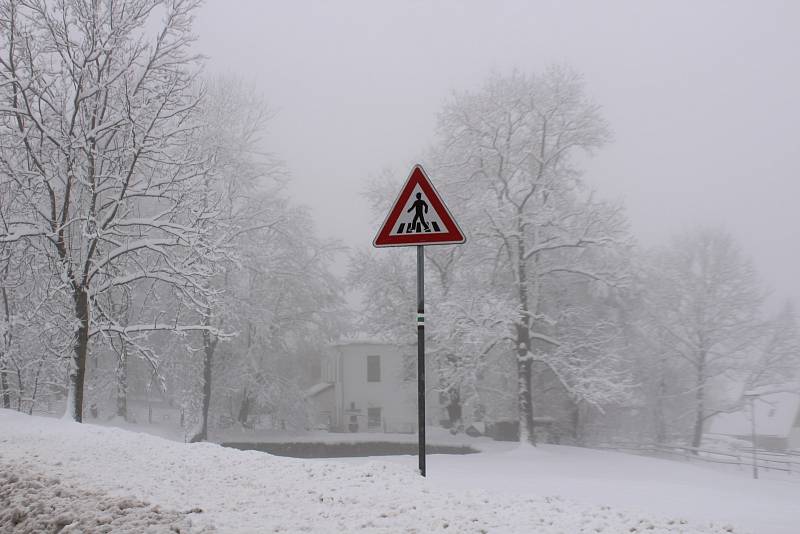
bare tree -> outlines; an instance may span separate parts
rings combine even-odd
[[[226,337],[222,333],[223,328],[236,328],[239,309],[233,285],[241,265],[240,250],[252,232],[281,223],[281,216],[270,209],[277,204],[268,200],[267,186],[274,192],[280,185],[266,183],[282,176],[280,166],[259,152],[260,137],[269,116],[266,105],[256,91],[237,80],[219,78],[206,82],[204,89],[205,97],[202,103],[203,126],[199,131],[197,141],[211,162],[203,174],[200,197],[203,209],[214,213],[214,218],[202,223],[219,247],[222,256],[208,259],[207,267],[213,275],[205,280],[205,291],[198,295],[199,309],[199,320],[207,329],[199,333],[202,349],[201,408],[199,426],[190,437],[191,441],[206,440],[208,431],[208,420],[211,403],[213,372],[218,343]]]
[[[344,309],[340,283],[327,269],[338,248],[337,243],[326,243],[314,236],[310,214],[304,209],[286,205],[283,223],[251,234],[242,251],[242,268],[238,282],[233,289],[240,311],[236,328],[241,334],[226,347],[231,354],[220,382],[235,392],[239,401],[236,412],[231,415],[242,424],[249,424],[248,415],[254,412],[268,415],[274,425],[304,428],[308,425],[308,413],[303,391],[310,385],[315,354],[317,358],[326,350],[329,343],[347,329],[347,315]]]
[[[797,317],[791,302],[787,302],[775,315],[767,320],[760,340],[757,344],[757,348],[750,353],[744,368],[745,375],[744,384],[742,391],[758,391],[764,393],[786,391],[797,391],[800,378],[800,329],[797,323]]]
[[[212,160],[205,176],[202,203],[213,207],[216,214],[212,234],[225,256],[213,262],[214,276],[207,280],[208,288],[200,314],[201,323],[215,329],[202,332],[201,340],[203,365],[201,402],[198,428],[189,437],[192,442],[207,439],[210,412],[214,402],[212,395],[224,388],[242,389],[241,412],[236,418],[245,419],[250,406],[270,404],[276,413],[289,406],[304,406],[301,390],[279,367],[277,354],[299,356],[291,346],[298,340],[309,341],[318,337],[315,326],[330,323],[322,317],[340,296],[325,268],[335,247],[325,246],[315,239],[310,218],[304,210],[291,207],[285,196],[285,172],[283,164],[261,151],[261,138],[269,113],[263,101],[253,89],[235,80],[219,79],[209,82],[203,106],[206,125],[200,142]],[[224,329],[232,335],[222,335]]]
[[[493,76],[480,92],[455,94],[439,116],[439,141],[432,155],[432,173],[445,180],[471,232],[472,264],[486,272],[486,280],[517,307],[515,319],[508,327],[517,364],[520,440],[533,443],[533,415],[531,379],[533,361],[540,360],[553,369],[556,355],[564,352],[564,340],[556,336],[560,310],[551,290],[557,280],[571,279],[610,283],[618,279],[619,269],[607,261],[606,252],[624,244],[626,237],[625,221],[618,208],[594,200],[581,183],[575,159],[579,154],[601,147],[610,137],[598,107],[585,96],[581,77],[566,68],[552,67],[540,76]]]
[[[762,307],[766,294],[750,261],[745,257],[729,234],[719,229],[705,229],[677,236],[670,247],[657,252],[655,259],[654,279],[648,282],[648,319],[656,330],[654,338],[659,344],[668,364],[689,379],[682,393],[691,401],[691,445],[700,447],[706,421],[715,414],[733,409],[736,402],[713,393],[716,387],[744,380],[746,368],[755,355],[766,331],[766,323],[762,316]]]
[[[22,217],[8,221],[0,233],[3,243],[35,238],[53,266],[53,274],[71,300],[73,333],[67,417],[82,421],[86,360],[92,338],[100,334],[132,337],[155,330],[212,330],[208,325],[183,323],[187,309],[196,309],[203,286],[197,282],[209,274],[199,259],[209,255],[214,245],[206,241],[206,222],[214,215],[196,202],[195,185],[207,163],[191,141],[196,128],[195,111],[199,97],[193,89],[199,58],[190,51],[192,14],[199,4],[197,0],[132,0],[127,2],[66,0],[59,2],[5,0],[0,6],[2,54],[0,61],[1,174],[15,187]],[[145,282],[169,288],[182,303],[173,318],[163,317],[160,309],[143,324],[121,325],[101,306],[101,295],[117,287]]]

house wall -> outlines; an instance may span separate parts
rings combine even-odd
[[[404,381],[402,356],[398,348],[390,345],[366,344],[339,346],[341,380],[336,384],[341,398],[340,430],[351,431],[350,425],[356,422],[358,431],[412,432],[415,428],[414,422],[416,417],[414,398],[415,381]],[[380,382],[367,382],[367,357],[372,355],[380,356]],[[368,428],[368,408],[381,408],[381,425],[376,428]]]
[[[771,451],[784,451],[791,448],[789,441],[789,437],[770,436],[760,435],[756,435],[755,440],[756,446],[757,448]],[[741,435],[732,436],[735,438],[747,442],[752,442],[752,434],[743,434]]]
[[[401,346],[377,343],[354,343],[336,346],[322,368],[323,381],[334,383],[331,396],[316,401],[315,414],[324,411],[326,406],[332,407],[333,412],[331,430],[345,432],[353,431],[364,432],[415,432],[417,428],[417,383],[415,374],[408,374]],[[426,419],[430,425],[439,421],[441,409],[437,393],[433,387],[438,383],[428,367],[426,378],[429,385],[426,397]],[[380,382],[368,382],[367,362],[370,355],[380,356]],[[380,425],[370,428],[368,423],[369,408],[381,408]]]
[[[788,438],[788,449],[800,450],[800,426],[796,426],[792,428],[792,429]]]

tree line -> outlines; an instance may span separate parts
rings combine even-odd
[[[341,291],[327,269],[335,247],[323,244],[314,234],[310,214],[291,203],[284,193],[287,175],[279,161],[263,151],[260,138],[270,113],[254,89],[232,79],[210,79],[201,75],[202,57],[193,50],[192,19],[200,3],[195,0],[100,2],[69,1],[55,3],[35,0],[0,2],[0,295],[2,302],[0,357],[0,392],[3,407],[30,411],[47,397],[67,398],[67,417],[82,422],[85,410],[110,392],[116,395],[117,414],[126,418],[130,366],[146,378],[147,390],[170,392],[192,425],[189,439],[206,439],[212,391],[237,390],[243,419],[252,403],[273,404],[274,411],[302,412],[302,394],[296,371],[279,369],[282,363],[329,339],[340,321]]]
[[[431,272],[428,322],[443,401],[453,409],[449,412],[468,421],[517,420],[521,442],[536,442],[536,428],[547,429],[546,438],[579,442],[626,439],[687,442],[698,447],[712,416],[741,409],[744,392],[799,391],[800,339],[790,302],[775,314],[767,314],[767,291],[750,260],[723,228],[688,228],[667,245],[648,251],[633,240],[622,206],[602,200],[581,178],[580,162],[612,138],[599,106],[588,97],[581,76],[568,68],[555,65],[538,74],[492,75],[479,90],[455,93],[439,113],[436,139],[423,160],[469,239],[460,247],[425,247]],[[414,305],[412,256],[401,250],[372,252],[364,250],[352,261],[350,280],[365,293],[364,327],[412,346],[414,334],[396,323]],[[377,214],[386,213],[397,178],[384,175],[374,180],[367,191]]]
[[[338,280],[329,269],[340,246],[325,244],[315,235],[310,214],[286,197],[286,167],[264,150],[261,137],[271,114],[256,90],[237,80],[205,78],[190,28],[198,0],[62,1],[0,1],[0,396],[2,407],[28,411],[66,399],[67,417],[79,421],[103,399],[114,398],[114,414],[128,419],[131,389],[164,395],[179,408],[187,440],[207,439],[212,412],[247,424],[255,411],[301,427],[308,421],[304,393],[328,342],[356,328],[411,348],[416,331],[397,319],[414,311],[414,259],[402,250],[353,250],[347,280]],[[582,181],[580,163],[611,141],[610,128],[577,72],[557,66],[535,74],[492,75],[479,89],[454,93],[439,113],[434,142],[421,158],[469,238],[463,247],[427,247],[430,343],[440,393],[454,427],[472,421],[517,421],[520,441],[533,443],[545,428],[550,438],[583,442],[633,433],[637,439],[682,440],[698,446],[711,416],[740,408],[744,392],[795,389],[800,355],[796,318],[789,303],[776,313],[767,312],[767,292],[750,261],[724,229],[689,229],[666,245],[649,251],[635,243],[622,206],[603,200]],[[397,177],[385,175],[371,183],[366,197],[383,216],[398,187]],[[351,288],[365,295],[360,321],[351,319],[342,297]]]

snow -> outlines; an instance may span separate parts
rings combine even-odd
[[[83,532],[126,534],[178,532],[192,529],[191,523],[186,519],[187,513],[163,510],[159,507],[140,501],[123,497],[109,497],[100,493],[82,490],[63,484],[60,480],[42,475],[22,466],[0,464],[0,531],[7,533],[57,532],[78,534]]]
[[[312,386],[306,390],[305,395],[307,397],[313,397],[326,390],[334,386],[334,384],[330,382],[322,382]]]
[[[465,456],[432,455],[428,460],[429,479],[424,479],[415,473],[416,457],[397,457],[393,460],[299,460],[225,448],[210,443],[184,444],[126,430],[25,415],[0,409],[0,471],[18,478],[11,489],[0,492],[0,499],[14,499],[14,511],[44,516],[68,522],[64,531],[81,531],[76,522],[116,521],[113,532],[136,531],[132,524],[145,518],[156,532],[179,523],[181,532],[199,532],[213,527],[218,532],[416,532],[573,534],[578,533],[699,533],[748,532],[730,519],[751,520],[762,514],[761,522],[750,522],[750,531],[757,534],[786,533],[800,520],[795,504],[800,494],[800,484],[769,480],[749,481],[741,476],[711,471],[666,461],[566,447],[510,449],[511,444],[499,444],[496,450]],[[691,513],[708,506],[703,518],[696,521],[681,510],[688,502]],[[130,519],[116,510],[114,502],[130,503]],[[0,501],[1,518],[9,515],[11,507]],[[764,491],[762,503],[751,502],[757,491]],[[64,500],[82,503],[78,508],[65,507]],[[659,496],[671,502],[657,502]]]
[[[395,345],[397,344],[385,339],[379,337],[369,336],[360,333],[344,337],[340,341],[332,343],[332,347],[344,347],[354,345]]]
[[[750,479],[750,470],[699,462],[688,462],[566,446],[542,445],[525,450],[508,448],[510,444],[482,442],[479,446],[485,452],[466,456],[452,455],[432,455],[427,458],[427,478],[431,484],[445,491],[479,487],[497,498],[518,495],[555,495],[574,502],[595,503],[618,510],[630,509],[647,510],[665,517],[684,518],[695,524],[729,524],[735,527],[734,532],[751,532],[759,534],[797,534],[800,521],[800,476],[762,470],[760,480]],[[410,468],[416,464],[416,456],[381,457],[386,461]],[[371,459],[348,458],[337,460],[356,465]]]
[[[75,404],[74,400],[75,392],[74,381],[70,378],[68,382],[67,395],[64,414],[63,413],[62,419],[66,421],[75,421],[77,418],[75,412]]]

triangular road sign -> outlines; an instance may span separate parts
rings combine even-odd
[[[453,244],[465,242],[464,234],[456,223],[420,165],[415,165],[411,173],[374,240],[372,244],[376,247]]]

